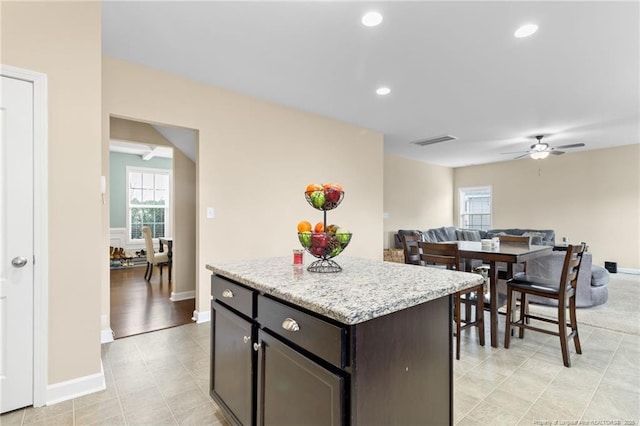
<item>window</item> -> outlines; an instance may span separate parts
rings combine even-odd
[[[459,226],[462,228],[487,230],[491,228],[492,194],[492,188],[488,185],[487,187],[459,188]]]
[[[169,219],[171,170],[127,167],[127,202],[128,214],[127,223],[129,239],[134,240],[143,239],[141,228],[146,225],[151,229],[152,237],[157,238],[170,235],[170,223]]]

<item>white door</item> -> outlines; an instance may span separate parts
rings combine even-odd
[[[0,366],[0,413],[33,404],[33,364],[34,284],[33,179],[34,110],[33,101],[33,82],[2,76],[0,90]]]

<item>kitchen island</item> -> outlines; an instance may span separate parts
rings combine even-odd
[[[289,257],[250,260],[206,265],[212,273],[211,395],[231,423],[247,425],[323,424],[346,425],[452,424],[452,359],[451,294],[482,282],[482,276],[468,273],[341,256],[339,262],[344,271],[337,273],[310,273],[305,267],[292,265]]]

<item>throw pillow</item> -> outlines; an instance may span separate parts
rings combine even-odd
[[[462,241],[479,241],[481,240],[481,236],[479,231],[477,230],[470,230],[458,229],[457,231],[456,229],[456,234],[457,240]]]
[[[545,234],[541,232],[524,232],[522,235],[526,237],[527,236],[531,237],[531,244],[536,245],[541,245],[545,236]]]

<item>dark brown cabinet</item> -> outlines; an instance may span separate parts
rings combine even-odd
[[[253,348],[256,333],[255,331],[256,325],[244,319],[215,301],[212,305],[212,351],[211,374],[211,389],[218,402],[223,405],[229,415],[233,416],[238,423],[245,425],[250,425],[254,423],[255,386],[255,352]]]
[[[301,425],[344,425],[344,378],[331,372],[287,346],[266,332],[260,330],[259,335],[260,347],[258,353],[258,425],[270,426]]]

